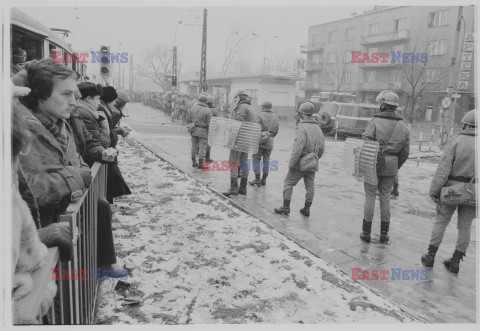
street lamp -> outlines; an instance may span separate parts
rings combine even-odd
[[[183,23],[181,20],[179,21],[178,22],[175,29],[175,35],[174,42],[174,46],[176,46],[177,30],[179,25]]]
[[[277,35],[267,38],[267,39],[262,36],[259,35],[255,33],[252,33],[253,36],[260,37],[264,42],[264,48],[263,65],[263,71],[262,75],[265,75],[265,70],[266,66],[265,61],[266,63],[266,45],[269,40],[274,39],[279,37],[279,35]]]

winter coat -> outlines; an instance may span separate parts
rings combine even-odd
[[[84,190],[84,184],[78,168],[83,167],[88,168],[77,152],[72,131],[69,125],[65,122],[68,139],[67,149],[65,153],[56,139],[41,123],[31,112],[25,111],[25,121],[28,129],[33,135],[32,146],[29,154],[20,156],[20,162],[39,207],[41,226],[44,227],[57,221],[57,217],[60,212],[63,212],[70,202],[72,193]]]
[[[256,117],[257,117],[249,101],[243,100],[242,102],[241,100],[233,110],[233,119],[235,120],[249,122],[256,122]]]
[[[100,127],[101,116],[100,118],[96,110],[91,107],[88,103],[82,100],[78,100],[79,108],[79,117],[84,123],[86,128],[92,135],[92,137],[100,142],[104,148],[108,148],[111,142],[110,140],[109,133]]]
[[[11,236],[12,240],[11,244],[12,252],[12,288],[13,320],[14,324],[40,324],[37,318],[46,314],[48,310],[52,305],[57,289],[54,280],[49,281],[41,293],[40,316],[34,316],[22,315],[23,311],[18,310],[18,300],[29,294],[33,288],[33,284],[32,273],[44,264],[44,260],[47,255],[47,247],[40,241],[34,221],[28,205],[21,197],[18,176],[21,170],[17,170],[17,166],[12,163],[12,204],[11,227],[12,231]]]
[[[114,107],[112,107],[113,109],[109,108],[102,100],[98,108],[98,112],[102,113],[106,119],[108,123],[109,131],[109,135],[111,143],[108,147],[112,147],[115,148],[118,142],[118,134],[114,129],[115,127],[119,122],[122,116],[120,111]]]
[[[318,159],[320,159],[323,154],[324,150],[324,137],[322,132],[316,121],[313,119],[305,119],[300,122],[297,126],[296,130],[296,134],[289,162],[289,168],[293,168],[300,171],[299,161],[302,157],[310,153],[315,151],[316,147]]]
[[[86,127],[82,120],[78,117],[72,115],[67,121],[72,129],[74,136],[75,143],[77,151],[90,168],[95,161],[102,162],[102,154],[105,149],[102,145],[98,140],[93,138],[91,134],[87,131]]]
[[[259,147],[268,150],[273,150],[274,137],[278,134],[279,128],[279,121],[277,115],[273,113],[271,109],[263,109],[261,113],[257,116],[257,121],[262,127],[261,131],[268,131],[270,135],[268,139],[265,143],[259,145]]]
[[[197,102],[191,109],[188,119],[187,123],[195,123],[195,127],[192,136],[204,138],[208,138],[208,129],[210,120],[212,116],[211,110],[206,103],[202,102]]]
[[[460,177],[471,178],[475,176],[475,143],[476,133],[474,128],[473,128],[462,131],[451,139],[447,145],[438,165],[430,187],[429,195],[439,198],[442,187],[447,186],[447,182],[449,181],[449,176],[454,177]]]
[[[401,117],[396,114],[395,111],[385,111],[378,114],[375,114],[373,119],[369,121],[365,130],[362,136],[363,139],[376,141],[379,142],[380,146],[384,146],[384,150],[386,169],[377,172],[377,176],[393,176],[397,175],[398,171],[408,158],[409,155],[410,139],[408,127]],[[392,133],[388,142],[386,141],[391,131]]]

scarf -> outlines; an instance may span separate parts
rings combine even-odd
[[[33,114],[48,131],[52,134],[59,144],[64,154],[66,153],[68,144],[68,134],[66,130],[66,126],[64,121],[58,120],[56,124],[49,118],[43,114],[39,112],[34,112]]]

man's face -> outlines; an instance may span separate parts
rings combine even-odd
[[[26,61],[27,55],[26,51],[23,51],[22,54],[22,61],[23,59],[22,63]]]
[[[54,79],[54,85],[52,93],[50,97],[45,100],[39,100],[39,109],[43,112],[49,117],[56,122],[59,119],[68,119],[71,113],[77,105],[74,94],[78,90],[74,78],[68,78],[63,80],[58,79]]]
[[[95,110],[99,107],[100,103],[100,96],[98,95],[93,97],[90,97],[90,96],[86,98],[86,100]]]

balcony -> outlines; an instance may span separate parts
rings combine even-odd
[[[323,63],[307,63],[306,67],[306,71],[322,71],[323,69]]]
[[[402,85],[401,82],[381,82],[375,81],[377,82],[370,82],[358,83],[357,85],[357,89],[363,91],[367,91],[394,90],[400,90]]]
[[[324,47],[324,43],[309,43],[311,44],[307,44],[307,46],[303,48],[302,47],[301,53],[303,53],[318,52],[323,51]]]
[[[386,33],[373,35],[362,36],[361,39],[361,44],[363,45],[374,44],[399,41],[408,40],[410,37],[410,31],[408,30],[402,30],[402,31]]]

